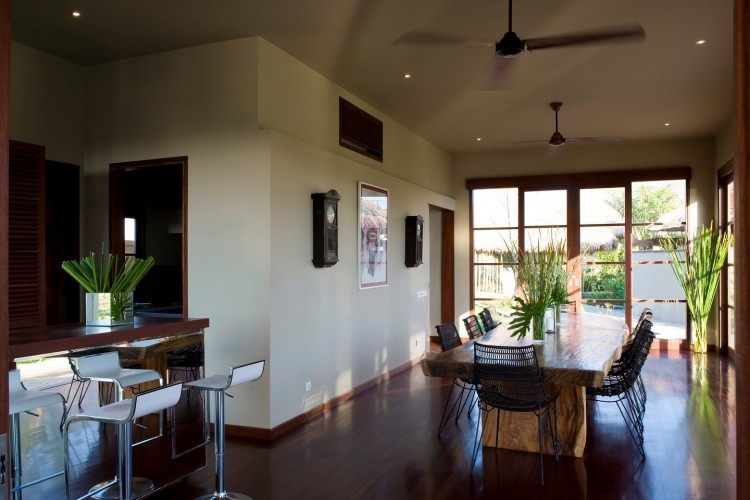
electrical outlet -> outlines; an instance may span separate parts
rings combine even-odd
[[[418,347],[422,345],[422,340],[421,338],[417,338],[415,344]]]
[[[307,381],[305,384],[305,392],[307,392],[311,391],[311,381]]]

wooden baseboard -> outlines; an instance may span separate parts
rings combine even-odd
[[[225,435],[231,436],[270,441],[278,438],[300,427],[309,421],[321,415],[326,411],[333,408],[358,395],[372,388],[386,380],[407,370],[419,363],[422,357],[420,356],[389,371],[307,411],[271,429],[234,425],[225,425]]]

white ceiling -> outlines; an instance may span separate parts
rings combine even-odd
[[[447,152],[466,152],[498,148],[498,143],[548,139],[554,130],[554,117],[548,103],[561,100],[560,131],[567,137],[620,136],[632,141],[714,136],[730,123],[732,112],[732,0],[517,0],[513,6],[513,29],[523,39],[638,22],[646,31],[645,42],[557,48],[521,53],[503,91],[476,91],[493,58],[493,49],[474,47],[415,46],[393,45],[393,41],[408,30],[421,29],[498,39],[507,31],[507,0],[171,0],[13,0],[12,5],[12,39],[85,66],[123,58],[252,35],[261,36]],[[75,8],[82,12],[80,19],[70,16]],[[706,39],[705,45],[694,44],[699,39]]]

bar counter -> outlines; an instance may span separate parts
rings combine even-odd
[[[82,324],[57,325],[49,327],[11,330],[9,337],[9,362],[23,358],[63,355],[75,355],[76,351],[105,346],[118,352],[125,367],[134,362],[143,368],[154,368],[166,375],[166,351],[202,344],[204,331],[209,325],[209,319],[135,317],[135,324],[115,327],[88,327]],[[105,432],[103,427],[95,423],[86,423],[73,426],[71,436],[72,448],[84,449],[82,443],[88,443],[87,453],[73,453],[71,465],[72,474],[71,485],[75,498],[82,496],[95,484],[111,479],[117,463],[115,433]],[[134,475],[148,477],[154,484],[155,489],[144,496],[152,496],[206,465],[206,450],[200,446],[181,456],[173,457],[172,440],[167,436],[133,448]],[[203,404],[198,397],[190,399],[183,396],[175,409],[175,419],[169,419],[170,432],[175,432],[177,451],[191,449],[203,441]],[[48,411],[42,414],[45,432],[35,432],[36,426],[24,426],[22,433],[28,449],[43,450],[53,459],[53,469],[60,470],[63,464],[55,462],[59,456],[60,439],[49,439],[59,429],[61,414]],[[134,440],[152,437],[159,425],[158,415],[146,415],[141,422],[145,427],[134,427]],[[101,391],[93,391],[83,406],[87,407],[98,404],[92,398],[101,396]],[[64,481],[60,478],[49,483],[64,492]],[[76,406],[71,400],[68,404],[69,410],[76,411]],[[141,384],[141,389],[147,389],[149,384]]]
[[[9,361],[21,358],[109,345],[121,343],[176,336],[202,331],[209,326],[209,321],[206,317],[197,319],[136,317],[133,325],[110,327],[86,326],[82,324],[57,325],[43,328],[34,328],[11,330],[9,334]]]

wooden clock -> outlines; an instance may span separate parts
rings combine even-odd
[[[312,261],[315,267],[330,267],[338,263],[338,203],[341,197],[336,190],[330,190],[325,193],[314,193],[310,196],[313,200],[313,257]]]
[[[416,216],[407,216],[405,223],[405,263],[406,267],[416,267],[422,264],[423,246],[423,239],[424,221],[422,217],[418,215]]]

